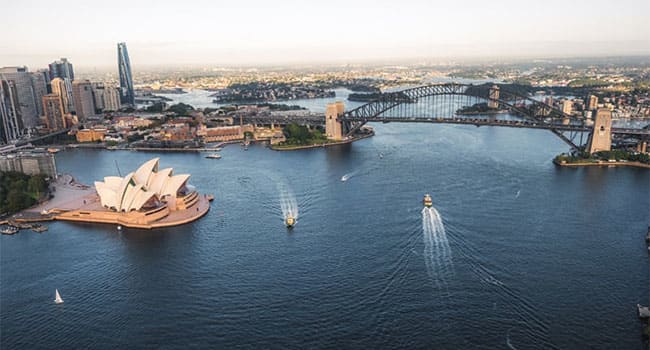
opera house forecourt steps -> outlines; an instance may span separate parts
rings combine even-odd
[[[189,174],[173,175],[173,169],[169,168],[159,170],[159,158],[154,158],[144,163],[134,172],[128,174],[124,177],[111,176],[105,177],[103,181],[94,182],[96,193],[86,196],[80,204],[79,208],[62,212],[54,217],[58,220],[112,224],[135,228],[150,229],[180,225],[197,220],[209,211],[211,196],[197,193],[188,186]]]

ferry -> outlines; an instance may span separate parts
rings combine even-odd
[[[285,221],[287,228],[292,228],[295,224],[295,220],[292,216],[288,216]]]
[[[429,194],[425,194],[423,200],[423,205],[428,208],[431,208],[432,206],[432,199],[430,195]]]
[[[207,154],[206,158],[211,159],[220,159],[221,157],[221,155],[216,153],[208,155]]]

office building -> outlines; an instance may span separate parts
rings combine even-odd
[[[26,128],[31,128],[35,127],[39,124],[41,107],[39,107],[41,101],[37,99],[39,88],[34,86],[35,84],[31,74],[29,73],[28,68],[23,66],[24,67],[6,67],[0,68],[0,80],[9,80],[14,82],[18,102],[23,125]]]
[[[134,91],[130,61],[127,48],[125,43],[117,43],[118,53],[118,64],[120,84],[120,99],[122,104],[128,105],[135,106],[135,95]]]
[[[47,81],[44,75],[39,72],[29,73],[32,80],[32,84],[33,88],[34,98],[38,100],[38,101],[42,101],[43,96],[48,95],[47,86]],[[44,113],[42,103],[36,103],[37,111],[39,117],[45,114]]]
[[[79,122],[85,122],[87,118],[93,118],[95,115],[95,108],[94,99],[92,91],[92,87],[91,83],[87,80],[74,80],[72,86],[72,92],[75,109],[76,114]]]
[[[42,97],[43,104],[44,116],[45,122],[48,128],[52,131],[63,129],[66,128],[65,115],[61,100],[59,95],[53,94],[49,94]]]
[[[74,81],[74,73],[72,64],[65,58],[61,58],[60,60],[49,64],[49,71],[50,79],[58,78],[67,79],[70,81]]]
[[[17,91],[14,82],[10,80],[0,80],[0,143],[8,143],[19,138],[22,134],[23,129],[22,120],[20,114],[20,108],[17,96]]]
[[[42,76],[42,78],[46,85],[47,94],[48,94],[52,93],[51,88],[51,80],[50,76],[49,69],[39,69],[35,74]]]

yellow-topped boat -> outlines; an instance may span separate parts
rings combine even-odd
[[[288,216],[285,221],[287,228],[292,228],[295,224],[295,220],[292,216]]]
[[[431,208],[433,203],[432,204],[432,199],[430,195],[429,194],[425,194],[423,200],[423,205],[428,208]]]

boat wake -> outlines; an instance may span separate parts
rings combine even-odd
[[[453,273],[453,266],[451,250],[449,243],[441,217],[437,210],[433,207],[429,208],[422,208],[422,217],[424,248],[424,256],[427,272],[432,279],[439,285],[445,282],[446,277]]]
[[[352,171],[354,172],[347,173],[342,176],[341,179],[342,182],[346,182],[348,180],[352,177],[358,174],[358,171]]]
[[[297,201],[295,196],[291,190],[282,186],[280,189],[280,205],[284,222],[288,217],[292,217],[294,220],[298,220],[299,213]]]

